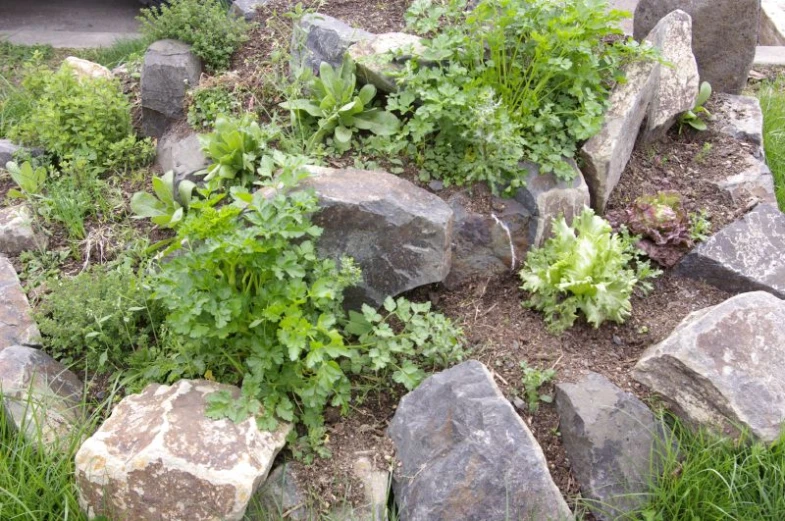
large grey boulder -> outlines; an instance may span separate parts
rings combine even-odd
[[[248,21],[254,20],[258,8],[266,4],[269,0],[233,0],[230,9],[231,13]]]
[[[365,83],[370,83],[377,87],[380,91],[390,93],[399,90],[395,74],[400,71],[404,62],[412,57],[424,54],[425,49],[420,37],[406,33],[394,32],[374,35],[370,38],[361,40],[349,47],[348,54],[356,63],[357,77]]]
[[[403,397],[387,432],[394,442],[399,465],[393,476],[393,489],[401,521],[452,521],[561,520],[572,519],[571,513],[550,475],[543,452],[530,431],[498,388],[487,368],[477,361],[469,361],[427,378],[417,389]]]
[[[646,122],[641,139],[645,142],[655,141],[663,137],[674,123],[679,115],[693,108],[699,89],[699,77],[697,63],[692,51],[692,20],[690,15],[678,9],[661,19],[645,39],[660,51],[662,59],[668,64],[657,67],[657,83],[647,115]]]
[[[172,128],[164,134],[162,138],[158,140],[157,151],[157,162],[163,172],[173,170],[176,184],[185,179],[196,183],[202,180],[196,173],[206,168],[210,163],[203,152],[198,134],[189,128]]]
[[[294,28],[292,40],[292,63],[295,70],[303,67],[312,69],[313,73],[318,73],[320,64],[324,61],[335,67],[340,66],[347,51],[352,44],[373,37],[371,33],[350,26],[341,20],[319,13],[311,13],[303,16]]]
[[[7,162],[12,161],[14,154],[22,148],[20,146],[15,144],[7,139],[0,139],[0,169],[4,169]]]
[[[734,202],[741,208],[758,202],[777,203],[773,176],[765,161],[750,154],[744,157],[744,161],[736,168],[727,172],[729,176],[712,182],[717,186],[728,193]]]
[[[80,428],[84,421],[84,411],[80,404],[84,387],[81,382],[72,372],[43,352],[34,348],[16,345],[0,350],[0,394],[7,419],[15,430],[23,433],[28,440],[48,449],[66,448],[64,446],[73,431]]]
[[[663,468],[663,456],[667,451],[668,428],[635,396],[620,389],[603,376],[591,371],[574,383],[561,383],[556,386],[556,398],[561,438],[573,471],[581,487],[582,495],[589,500],[589,506],[598,519],[611,521],[626,513],[644,507],[648,500],[646,494],[652,482],[656,480]]]
[[[80,448],[75,457],[75,476],[80,505],[90,517],[105,515],[114,519],[170,521],[236,521],[241,519],[253,494],[266,477],[276,455],[284,445],[292,425],[282,423],[275,432],[260,431],[253,416],[237,424],[229,419],[212,420],[206,417],[206,396],[220,390],[227,390],[237,397],[240,391],[234,387],[206,381],[182,380],[171,386],[150,385],[141,393],[128,396],[116,405],[109,419]]]
[[[712,117],[709,126],[710,131],[728,136],[735,139],[748,142],[756,147],[756,156],[763,158],[763,114],[759,100],[754,97],[720,93],[712,96],[711,101]]]
[[[552,220],[562,214],[570,223],[590,202],[588,188],[579,169],[573,160],[567,160],[576,175],[571,181],[560,180],[552,174],[541,174],[538,165],[528,162],[521,163],[522,175],[525,179],[525,185],[516,191],[513,197],[491,197],[492,212],[486,213],[471,210],[471,199],[464,191],[456,193],[448,201],[455,214],[455,231],[452,248],[452,268],[445,282],[446,287],[453,289],[477,276],[487,277],[512,271],[518,267],[531,247],[538,247],[550,236]]]
[[[699,245],[681,260],[676,269],[679,274],[706,282],[726,291],[734,293],[759,290],[766,291],[780,298],[785,298],[785,215],[773,204],[760,204],[752,211],[739,220],[727,226]]]
[[[45,249],[48,243],[48,237],[42,233],[37,232],[30,210],[25,204],[0,208],[0,254],[9,255],[17,255],[25,251]]]
[[[585,143],[579,152],[584,164],[582,170],[591,195],[592,207],[599,211],[603,212],[613,190],[617,185],[631,155],[641,126],[654,95],[657,84],[659,64],[650,61],[632,63],[626,70],[627,81],[616,86],[610,96],[608,109],[602,129]]]
[[[358,307],[362,302],[380,306],[387,296],[394,296],[423,285],[443,281],[450,270],[453,227],[453,213],[449,206],[438,197],[394,175],[385,172],[309,167],[312,174],[301,186],[314,189],[319,199],[320,210],[312,220],[324,230],[318,241],[318,251],[321,256],[336,259],[346,256],[352,257],[362,269],[363,279],[359,285],[346,291],[346,303],[352,307]]]
[[[780,0],[762,0],[761,5],[761,13],[758,40],[758,44],[762,46],[781,46],[785,45],[785,4]]]
[[[148,136],[161,137],[171,123],[185,116],[184,104],[187,91],[197,86],[202,70],[201,60],[191,52],[189,44],[174,40],[160,40],[150,45],[145,54],[141,77],[142,131]]]
[[[772,442],[780,435],[785,419],[785,302],[765,292],[750,292],[733,297],[718,305],[692,313],[663,341],[646,350],[633,371],[634,378],[665,398],[683,418],[693,425],[717,428],[726,434],[735,435],[742,426],[762,440]]]
[[[40,342],[40,333],[31,315],[31,311],[28,300],[13,266],[7,257],[0,255],[0,352],[8,347],[16,345],[34,345]]]
[[[684,11],[692,17],[693,29],[692,46],[702,81],[708,81],[716,92],[740,93],[746,84],[747,77],[753,62],[758,36],[758,30],[761,0],[640,0],[634,14],[634,37],[638,40],[645,38],[659,21],[669,13],[677,9]]]

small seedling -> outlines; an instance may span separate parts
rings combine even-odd
[[[700,242],[705,241],[708,239],[711,232],[711,223],[708,217],[708,214],[704,209],[699,212],[694,212],[690,214],[690,238],[695,242]]]
[[[694,107],[680,116],[678,121],[679,125],[679,134],[681,134],[685,126],[688,125],[698,131],[705,131],[708,127],[702,116],[711,117],[711,113],[703,106],[711,95],[712,89],[709,83],[704,81],[701,85]]]
[[[520,364],[523,373],[522,382],[526,396],[527,405],[530,412],[534,413],[538,410],[540,402],[549,403],[553,402],[553,396],[548,394],[539,393],[541,386],[551,381],[555,377],[556,372],[553,368],[542,370],[529,366],[527,362],[523,361]]]
[[[713,148],[713,144],[709,142],[705,142],[701,150],[695,155],[694,160],[696,163],[701,164],[706,158]]]

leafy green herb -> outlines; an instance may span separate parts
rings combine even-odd
[[[219,116],[223,115],[230,116],[237,114],[240,108],[240,102],[233,91],[223,85],[216,85],[214,86],[204,87],[200,86],[190,93],[190,103],[188,108],[187,119],[189,124],[195,129],[200,130],[212,127]]]
[[[702,117],[711,117],[711,113],[703,106],[710,97],[712,92],[711,85],[705,81],[701,83],[699,93],[693,108],[680,116],[678,120],[679,126],[679,134],[681,134],[685,126],[689,126],[698,131],[704,131],[708,128],[706,123]]]
[[[536,413],[539,407],[540,402],[547,403],[551,403],[553,399],[552,395],[540,393],[540,388],[555,378],[556,372],[553,368],[542,370],[529,366],[527,362],[523,361],[519,364],[523,372],[522,382],[526,396],[527,404],[530,413]]]
[[[154,224],[169,228],[175,228],[182,220],[187,209],[190,205],[195,184],[187,179],[179,182],[175,191],[173,171],[168,171],[161,178],[153,178],[152,182],[154,195],[144,192],[138,192],[133,195],[130,202],[131,210],[136,214],[134,218],[150,218]]]
[[[547,240],[543,247],[532,250],[520,275],[524,283],[521,288],[531,293],[524,305],[544,312],[546,321],[552,331],[559,332],[571,327],[577,318],[577,312],[582,312],[589,324],[597,328],[608,319],[621,324],[629,317],[631,309],[630,297],[636,285],[644,292],[651,290],[651,284],[646,280],[659,275],[660,271],[652,269],[649,263],[640,259],[640,252],[634,247],[635,239],[625,233],[615,234],[608,223],[588,208],[573,220],[573,227],[568,226],[563,216],[553,222],[553,237]],[[635,267],[629,267],[634,261]]]
[[[12,198],[19,198],[30,199],[41,195],[47,176],[47,172],[46,168],[41,166],[34,168],[29,161],[24,162],[21,166],[15,162],[11,161],[6,164],[6,168],[19,189],[12,189],[8,191],[8,196]]]

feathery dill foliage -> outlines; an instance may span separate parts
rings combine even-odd
[[[515,188],[521,184],[519,162],[522,158],[541,164],[543,173],[555,172],[557,176],[569,179],[575,174],[563,158],[574,156],[579,142],[599,131],[612,85],[622,79],[622,67],[628,62],[653,56],[653,51],[640,47],[636,42],[624,40],[617,23],[625,16],[622,12],[608,9],[606,0],[482,0],[471,10],[467,0],[415,0],[406,15],[409,28],[428,37],[425,54],[407,63],[401,77],[402,90],[390,97],[389,108],[413,115],[402,131],[416,146],[416,155],[426,172],[449,183],[460,184],[486,180],[495,191],[499,186]]]

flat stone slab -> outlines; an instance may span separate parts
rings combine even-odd
[[[13,266],[7,257],[0,255],[0,353],[5,348],[16,345],[37,345],[40,340],[40,333],[31,315],[31,311],[28,300]]]
[[[785,215],[773,204],[761,204],[739,220],[725,227],[686,255],[677,266],[676,271],[681,275],[704,281],[723,290],[735,293],[760,290],[768,292],[780,298],[785,298]]]
[[[754,59],[754,66],[761,66],[765,67],[774,66],[785,66],[785,46],[757,46]]]
[[[759,100],[755,97],[718,93],[712,96],[711,101],[712,115],[709,127],[710,131],[728,136],[738,140],[745,141],[757,147],[756,153],[761,159],[763,155],[763,114]]]
[[[646,405],[633,395],[622,390],[600,374],[589,372],[574,383],[561,383],[556,386],[556,403],[559,416],[562,440],[573,470],[592,511],[598,519],[610,521],[625,513],[645,506],[650,484],[660,473],[664,463],[660,457],[667,442],[667,427],[655,417]]]
[[[633,370],[634,378],[665,398],[686,421],[694,426],[712,427],[730,435],[738,434],[738,427],[744,427],[763,441],[770,442],[778,438],[785,421],[785,301],[764,292],[751,292],[735,296],[718,305],[692,313],[663,341],[646,350]]]
[[[396,449],[396,458],[400,463],[393,477],[393,488],[401,521],[453,521],[563,520],[572,519],[571,513],[551,477],[543,452],[531,432],[496,385],[490,372],[479,361],[468,361],[428,378],[416,389],[403,397],[388,430]]]
[[[46,448],[56,449],[63,448],[61,444],[67,441],[70,433],[84,422],[84,412],[80,404],[84,388],[82,382],[71,371],[39,349],[18,345],[8,347],[0,351],[0,394],[5,411],[15,429],[23,433],[27,439]]]
[[[107,515],[115,519],[177,521],[240,521],[253,494],[266,477],[292,426],[282,422],[275,432],[260,431],[253,416],[237,424],[229,419],[212,420],[205,415],[207,395],[225,389],[239,397],[240,389],[202,380],[181,380],[172,386],[150,385],[141,393],[128,396],[115,406],[109,419],[81,447],[75,457],[75,476],[80,505],[90,516]]]

